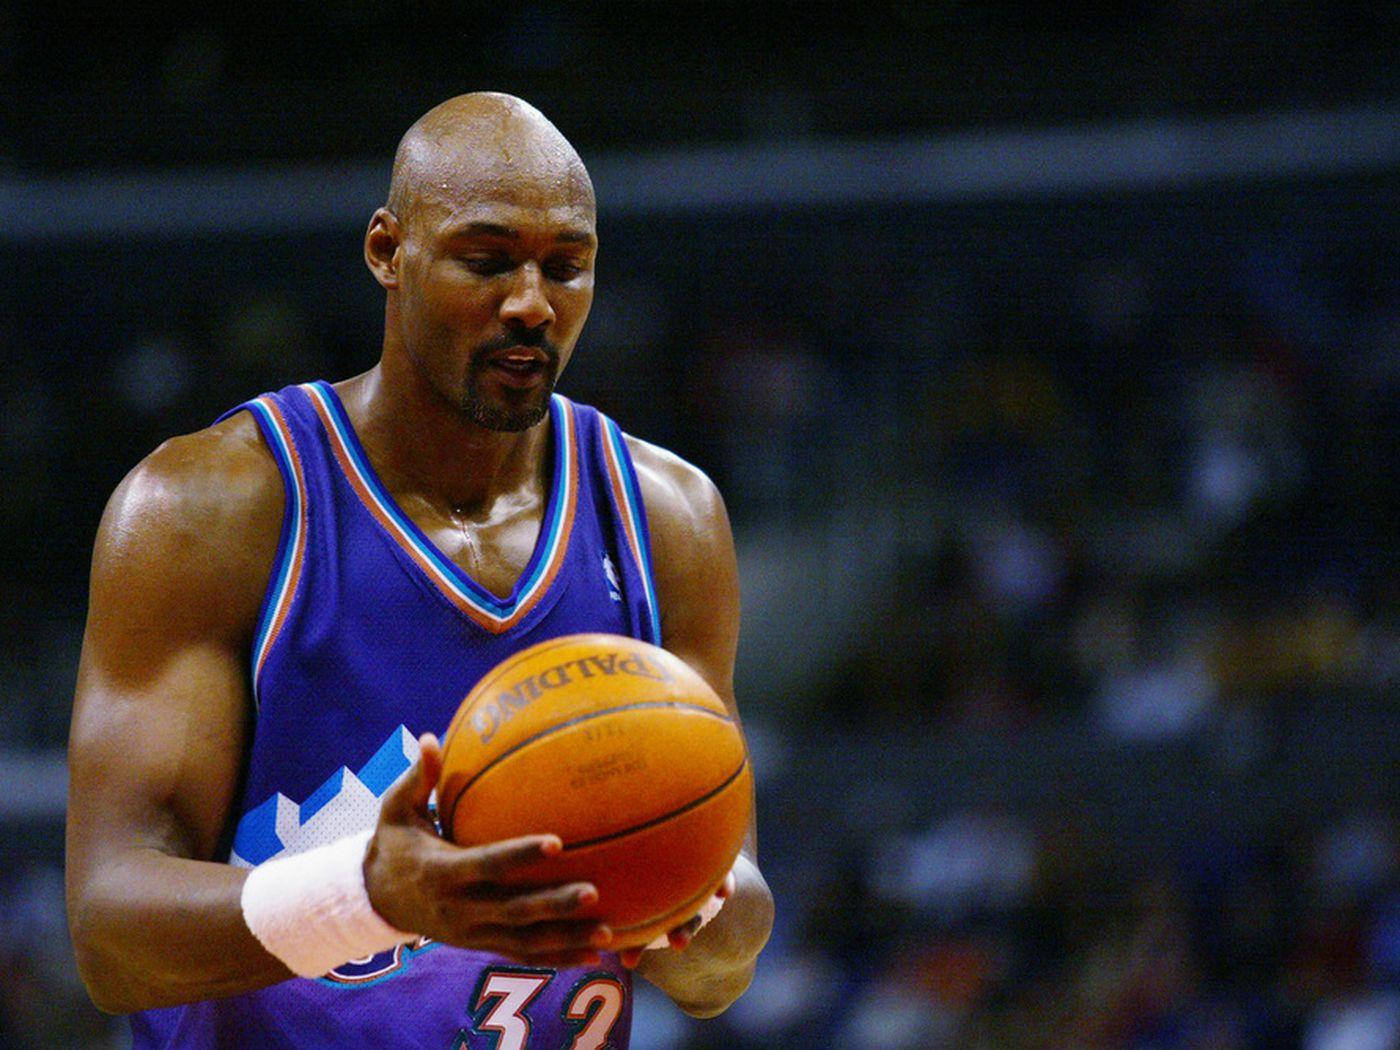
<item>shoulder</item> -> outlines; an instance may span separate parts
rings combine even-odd
[[[626,439],[636,470],[649,525],[653,573],[661,617],[663,645],[697,669],[733,709],[733,670],[739,630],[739,594],[736,553],[727,513],[718,489],[701,470],[672,453],[636,438]]]
[[[728,514],[719,490],[703,471],[671,452],[629,436],[628,441],[647,514],[655,578],[662,607],[664,628],[669,617],[675,623],[678,604],[693,605],[708,613],[737,602],[736,555]]]
[[[708,476],[699,468],[668,450],[629,435],[624,435],[637,474],[639,486],[652,531],[688,533],[721,527],[728,534],[727,512],[720,492]]]
[[[202,594],[218,594],[232,612],[245,612],[251,600],[255,612],[275,555],[285,500],[280,472],[250,413],[242,412],[207,429],[168,440],[143,459],[120,483],[107,504],[98,532],[93,561],[93,598],[119,599],[122,606],[145,600],[187,603]]]
[[[207,429],[165,441],[128,473],[113,494],[104,517],[103,530],[123,536],[134,526],[188,534],[192,537],[209,526],[234,525],[260,518],[270,510],[280,511],[283,497],[280,473],[250,414],[243,412]]]

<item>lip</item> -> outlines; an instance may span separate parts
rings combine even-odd
[[[509,349],[492,354],[487,360],[490,365],[507,364],[532,365],[542,367],[548,365],[548,356],[542,349],[523,346],[517,346]]]
[[[548,372],[549,358],[543,351],[533,348],[517,347],[490,356],[485,363],[491,374],[502,384],[519,389],[527,389],[543,383]]]

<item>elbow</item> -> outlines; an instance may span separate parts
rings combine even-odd
[[[726,1011],[748,989],[754,977],[758,956],[769,940],[774,920],[774,902],[766,884],[760,883],[731,903],[734,913],[728,923],[717,923],[710,943],[711,977],[700,986],[703,994],[678,999],[676,1004],[686,1014],[699,1019],[710,1019]]]
[[[726,969],[738,975],[744,975],[743,984],[735,998],[746,988],[752,977],[757,958],[770,938],[775,917],[774,899],[765,881],[759,876],[744,884],[725,910],[730,913],[722,923],[716,923],[714,952]]]
[[[738,882],[735,892],[712,922],[705,926],[683,952],[645,952],[637,972],[663,990],[680,1010],[694,1018],[707,1019],[723,1013],[747,990],[754,977],[758,957],[770,937],[774,919],[773,896],[755,865],[743,856],[735,867]]]
[[[146,1008],[152,1004],[141,999],[140,990],[130,979],[120,952],[114,948],[99,914],[100,909],[70,898],[68,916],[69,933],[78,974],[95,1008],[109,1014],[123,1014]]]
[[[92,1003],[101,1011],[112,1014],[127,1012],[110,980],[114,968],[103,946],[103,909],[93,887],[94,880],[75,863],[70,854],[65,872],[65,908],[70,947],[79,977]]]
[[[751,983],[756,965],[751,961],[747,966],[728,972],[721,978],[707,982],[703,995],[675,1000],[676,1005],[682,1012],[696,1019],[706,1020],[719,1016],[737,1001]]]
[[[104,1013],[115,1015],[131,1013],[139,1009],[140,1005],[132,1002],[104,987],[83,973],[83,982],[91,1001],[98,1010]]]
[[[91,1001],[98,1010],[108,1014],[125,1014],[170,1004],[160,1000],[151,988],[132,982],[124,972],[119,961],[110,954],[92,948],[80,949],[75,939],[74,950],[79,976]]]
[[[102,951],[97,939],[78,922],[70,918],[70,933],[78,974],[91,1001],[99,1010],[109,1014],[128,1013],[139,1007],[129,1001],[112,977],[117,970],[106,953]]]

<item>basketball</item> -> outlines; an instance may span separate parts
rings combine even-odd
[[[563,840],[562,852],[520,872],[511,882],[532,886],[586,880],[598,886],[599,900],[592,913],[612,926],[614,950],[643,945],[693,916],[724,880],[745,838],[751,813],[752,771],[738,725],[713,689],[678,656],[638,640],[606,634],[582,634],[548,640],[511,656],[485,676],[463,700],[443,740],[443,772],[438,786],[439,816],[444,833],[458,845],[470,846],[536,833],[556,833]]]

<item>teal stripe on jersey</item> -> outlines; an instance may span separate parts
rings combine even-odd
[[[612,419],[603,417],[606,432],[621,479],[625,505],[622,509],[630,524],[630,534],[634,539],[634,556],[642,579],[649,617],[652,644],[661,645],[661,633],[658,602],[656,596],[648,540],[648,533],[641,510],[642,505],[634,468],[624,446],[620,430]]]
[[[480,586],[443,555],[401,511],[371,467],[335,393],[323,382],[314,382],[302,388],[320,404],[331,427],[333,440],[338,444],[364,490],[391,525],[390,531],[399,543],[415,552],[436,583],[496,625],[518,617],[542,596],[544,582],[561,555],[561,547],[567,540],[568,508],[575,495],[576,436],[572,405],[560,395],[553,395],[550,408],[555,435],[554,476],[548,520],[550,529],[527,577],[518,582],[512,599],[501,599]]]

